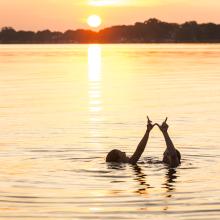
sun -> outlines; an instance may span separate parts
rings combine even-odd
[[[101,18],[99,17],[101,16],[96,15],[92,15],[88,17],[87,22],[90,27],[96,28],[100,26],[102,22]]]

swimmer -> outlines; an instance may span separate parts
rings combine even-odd
[[[153,125],[151,120],[147,117],[148,120],[147,129],[142,139],[138,145],[135,152],[134,153],[130,158],[127,155],[126,157],[126,153],[119,150],[115,149],[109,152],[106,158],[106,162],[110,162],[125,163],[136,164],[139,159],[144,151],[148,141],[150,131],[152,130],[155,125],[155,124]]]
[[[159,128],[163,134],[166,144],[167,147],[163,155],[163,162],[167,164],[171,167],[177,167],[181,162],[181,155],[179,151],[175,148],[173,143],[168,133],[168,129],[169,127],[167,123],[167,119],[169,118],[166,118],[164,122],[160,125],[156,123],[156,124]]]

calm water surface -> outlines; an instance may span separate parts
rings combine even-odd
[[[151,45],[0,45],[0,52],[0,164],[0,219],[160,219],[183,219],[191,220],[220,218],[220,85],[220,44],[178,45]],[[170,169],[160,163],[165,146],[162,135],[156,127],[152,132],[146,150],[137,166],[125,165],[115,166],[105,164],[106,153],[114,148],[119,148],[131,156],[146,128],[146,115],[150,115],[153,121],[160,122],[167,116],[169,117],[170,133],[177,148],[181,151],[183,158],[181,166],[176,169]]]

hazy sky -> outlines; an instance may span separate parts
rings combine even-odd
[[[185,21],[195,20],[199,22],[208,22],[208,21],[220,23],[220,0],[0,0],[0,27],[7,26],[11,26],[16,29],[33,30],[38,30],[47,29],[64,31],[68,29],[89,28],[86,23],[87,17],[92,14],[96,14],[102,17],[103,23],[100,28],[120,24],[133,24],[137,21],[144,21],[150,18],[155,17],[161,20],[169,22],[176,22],[181,23]]]

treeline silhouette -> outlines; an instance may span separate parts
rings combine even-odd
[[[164,22],[154,18],[152,18],[144,22],[138,22],[133,25],[126,25],[114,26],[107,28],[103,29],[98,32],[87,30],[80,29],[76,30],[68,30],[64,32],[53,32],[49,30],[37,31],[38,32],[28,31],[17,31],[10,27],[2,27],[0,34],[0,43],[4,44],[17,43],[87,43],[209,43],[220,43],[220,24],[209,23],[199,24],[195,21],[185,22],[184,24],[170,23]]]

